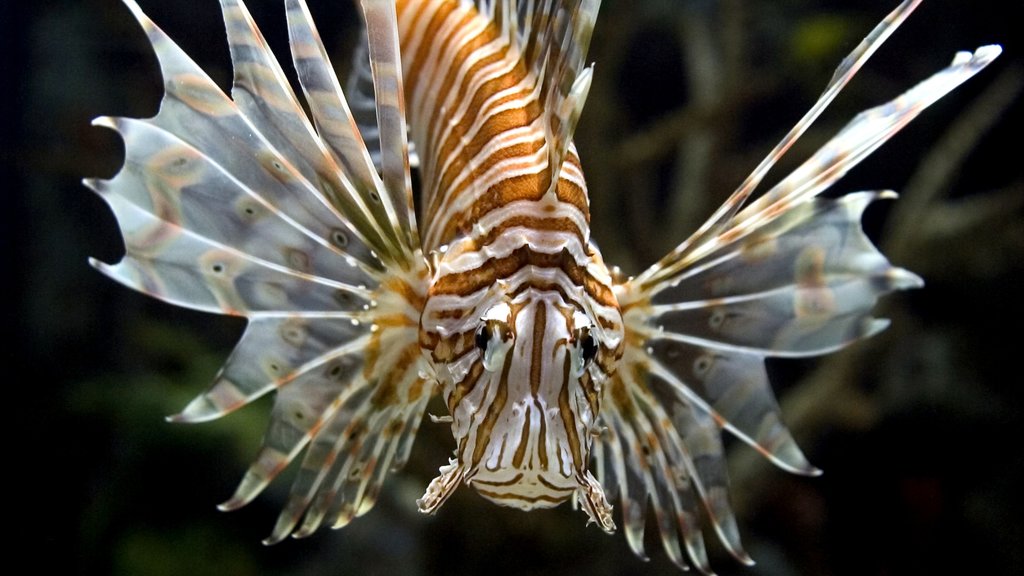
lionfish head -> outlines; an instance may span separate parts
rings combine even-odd
[[[421,342],[435,367],[451,417],[451,426],[456,445],[455,456],[430,486],[419,504],[422,511],[434,511],[463,482],[473,486],[482,496],[496,503],[525,510],[552,507],[576,495],[588,514],[608,531],[614,529],[604,491],[588,469],[591,440],[597,432],[602,386],[621,353],[621,322],[599,321],[582,289],[570,296],[556,283],[532,282],[514,288],[501,281],[458,319],[445,318],[442,299],[431,298],[423,317],[438,321],[429,331],[424,325]]]

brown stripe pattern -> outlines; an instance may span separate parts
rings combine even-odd
[[[388,474],[406,462],[429,399],[439,391],[449,408],[456,453],[417,504],[432,513],[464,482],[493,502],[526,510],[551,507],[572,497],[607,532],[615,528],[605,490],[615,498],[630,549],[643,558],[646,527],[653,522],[670,561],[711,573],[701,527],[707,525],[738,561],[749,563],[729,501],[723,429],[786,471],[816,474],[784,424],[765,369],[765,357],[804,357],[831,352],[885,328],[870,310],[888,292],[921,286],[920,278],[889,263],[861,230],[861,214],[874,199],[894,197],[890,191],[860,192],[833,199],[816,197],[928,106],[992,62],[1002,50],[997,45],[957,54],[952,63],[894,100],[861,113],[790,175],[753,202],[746,203],[765,175],[921,0],[905,0],[843,60],[821,97],[734,193],[690,238],[635,278],[612,278],[590,238],[589,204],[580,161],[571,140],[593,77],[585,58],[600,0],[360,0],[368,33],[363,60],[357,61],[350,108],[304,0],[285,0],[292,60],[307,107],[302,105],[242,0],[221,0],[234,74],[230,97],[130,0],[125,0],[154,47],[166,91],[157,114],[148,119],[100,118],[95,123],[117,131],[125,141],[125,165],[113,179],[84,181],[111,206],[123,234],[127,253],[119,264],[92,264],[129,287],[176,305],[248,318],[247,331],[209,389],[170,419],[187,423],[215,419],[273,392],[270,423],[256,458],[223,509],[243,507],[292,463],[297,468],[286,504],[266,542],[310,534],[324,524],[339,527],[371,509]],[[412,150],[421,159],[421,205],[413,207]]]
[[[453,420],[460,477],[494,502],[524,509],[554,506],[586,486],[590,442],[600,407],[600,385],[620,352],[621,320],[608,273],[589,240],[589,206],[580,162],[571,143],[562,166],[550,166],[552,143],[541,98],[543,77],[539,63],[524,61],[524,39],[481,14],[467,2],[443,1],[397,3],[411,138],[421,157],[423,248],[434,253],[435,266],[421,325],[421,344],[433,359]],[[596,345],[596,357],[582,358],[583,339]],[[488,342],[488,326],[499,326],[505,335]],[[429,498],[420,503],[428,510],[447,495]],[[442,475],[434,486],[455,485]]]

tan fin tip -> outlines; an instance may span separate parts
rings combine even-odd
[[[82,185],[97,193],[102,195],[105,192],[107,180],[96,178],[84,178],[80,181]]]
[[[857,338],[869,338],[887,329],[891,324],[891,320],[884,318],[865,318],[861,326],[861,332]]]
[[[249,501],[232,496],[230,499],[224,502],[217,505],[217,510],[224,512],[228,512],[236,510],[244,506]]]
[[[102,116],[94,118],[91,122],[91,125],[99,127],[103,127],[108,128],[112,130],[119,131],[117,126],[117,122],[115,118],[108,116]]]
[[[166,417],[165,421],[176,423],[199,423],[214,420],[224,413],[216,407],[207,399],[205,395],[200,395],[191,401],[181,412]]]
[[[903,268],[893,268],[885,272],[893,289],[903,290],[912,289],[918,289],[924,287],[925,283],[921,277]]]
[[[279,543],[284,540],[284,536],[276,534],[273,534],[260,541],[265,546],[271,546]]]
[[[113,276],[113,266],[98,259],[94,257],[89,257],[88,260],[89,265],[104,274],[109,276]]]

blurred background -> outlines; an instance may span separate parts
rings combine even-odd
[[[15,452],[6,467],[9,526],[17,535],[7,548],[38,567],[74,574],[589,574],[676,574],[648,530],[649,563],[634,558],[621,535],[606,536],[568,506],[527,514],[494,506],[463,488],[432,518],[417,513],[414,502],[453,448],[447,426],[425,423],[407,470],[393,476],[375,509],[345,529],[267,548],[262,545],[288,490],[285,479],[239,513],[222,514],[213,506],[230,495],[258,446],[270,407],[266,401],[214,423],[186,427],[163,422],[205,388],[243,330],[241,321],[176,309],[117,286],[86,265],[88,256],[115,263],[123,253],[115,220],[103,202],[79,184],[81,178],[113,176],[123,159],[123,145],[113,132],[88,124],[96,115],[152,116],[162,94],[155,58],[127,8],[114,0],[41,0],[0,2],[0,42],[6,103],[0,116],[0,154],[9,203],[3,214],[2,239],[15,312],[5,322],[9,414],[4,420]],[[744,446],[730,442],[733,495],[746,545],[758,566],[744,569],[712,542],[712,566],[721,574],[1024,574],[1021,492],[1024,464],[1019,445],[1024,404],[1020,368],[1024,250],[1024,160],[1020,147],[1024,74],[1019,16],[999,0],[928,0],[885,45],[767,179],[769,185],[797,165],[859,111],[884,102],[948,63],[955,50],[1002,42],[1006,51],[994,65],[930,109],[836,186],[833,195],[866,189],[898,189],[903,198],[869,208],[864,226],[893,262],[925,277],[927,288],[887,298],[878,311],[894,325],[879,337],[822,359],[768,365],[787,420],[822,477],[805,479],[778,471]],[[605,0],[590,53],[597,74],[576,138],[591,189],[594,234],[608,261],[636,273],[683,239],[721,202],[814,101],[842,57],[896,4],[896,0],[719,0]],[[143,8],[225,88],[230,84],[230,64],[216,1],[142,2]],[[337,67],[347,69],[358,17],[350,2],[309,1]],[[279,0],[250,0],[250,7],[276,53],[288,53],[283,7]]]

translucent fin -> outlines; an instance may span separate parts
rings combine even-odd
[[[318,134],[339,164],[344,166],[356,187],[365,191],[365,196],[382,186],[374,165],[373,156],[379,164],[379,143],[377,139],[376,104],[373,95],[373,84],[367,61],[367,80],[365,88],[369,93],[369,107],[366,111],[366,122],[373,128],[374,138],[371,149],[366,149],[370,142],[364,142],[357,119],[340,87],[337,77],[304,0],[286,0],[290,44],[293,61]]]
[[[501,22],[519,22],[517,31],[524,60],[534,66],[534,74],[541,79],[541,99],[546,120],[549,164],[556,171],[560,169],[569,149],[572,136],[581,113],[591,84],[593,69],[584,65],[601,0],[548,0],[536,2],[523,2],[518,7],[513,2],[494,2],[495,19]],[[504,14],[512,10],[519,14]]]
[[[126,285],[173,303],[207,311],[235,314],[273,310],[286,311],[350,309],[367,296],[366,286],[373,282],[372,267],[351,254],[373,261],[368,249],[361,245],[344,221],[324,222],[314,217],[299,204],[287,201],[287,211],[265,192],[257,193],[207,156],[154,123],[128,119],[101,119],[99,123],[117,130],[125,138],[126,165],[111,181],[88,180],[84,182],[104,198],[117,216],[128,249],[125,259],[115,266],[96,264],[100,269]]]
[[[405,149],[401,145],[385,154],[384,183],[368,180],[365,166],[356,161],[342,162],[342,166],[350,166],[357,171],[349,175],[341,171],[307,120],[278,64],[244,5],[239,0],[222,0],[234,72],[233,96],[239,107],[272,144],[299,168],[308,181],[315,182],[326,179],[332,190],[344,190],[349,193],[336,195],[345,214],[367,214],[372,225],[384,238],[385,245],[379,246],[385,253],[408,254],[418,248],[418,241],[412,242],[416,224],[409,216],[407,205],[411,203],[411,183],[400,177],[388,176],[396,169],[386,164],[405,163]],[[396,130],[390,126],[394,117],[403,115],[393,104],[395,91],[401,95],[401,70],[398,66],[396,83],[393,78],[375,84],[375,89],[388,92],[381,105],[384,132],[389,135]],[[294,4],[287,7],[290,16],[289,29],[291,35],[301,34],[302,28],[308,28],[310,37],[317,38],[307,10]],[[389,51],[375,55],[388,63],[397,58],[397,38],[390,58]],[[330,67],[330,63],[321,47],[322,66]],[[387,27],[386,21],[375,22],[374,27]],[[306,74],[300,81],[316,79]],[[337,91],[334,98],[343,100],[341,93]],[[395,26],[392,12],[390,25]],[[373,4],[366,4],[367,11]]]
[[[248,117],[245,111],[228,98],[188,56],[145,16],[133,1],[125,0],[147,33],[157,55],[165,81],[166,93],[161,103],[160,111],[154,118],[143,121],[169,132],[199,152],[249,189],[257,191],[280,211],[308,229],[342,227],[347,240],[354,243],[348,252],[372,265],[379,260],[370,253],[389,254],[382,227],[371,221],[364,210],[360,208],[361,200],[340,174],[318,172],[314,180],[305,177],[300,166],[313,160],[286,157],[288,150],[279,150],[255,125],[260,121]]]
[[[340,315],[327,317],[290,316],[253,318],[248,324],[240,341],[208,391],[194,399],[182,412],[168,419],[177,422],[199,422],[218,418],[278,387],[286,386],[305,373],[322,369],[330,380],[338,381],[342,372],[351,375],[359,365],[357,358],[367,345],[367,327],[352,324],[350,320]]]
[[[646,558],[643,539],[649,500],[660,533],[662,546],[671,561],[684,570],[688,567],[683,554],[683,547],[692,563],[705,572],[710,571],[701,530],[699,494],[703,493],[686,440],[676,427],[668,410],[675,407],[653,396],[642,373],[636,370],[641,364],[624,358],[627,363],[620,368],[609,382],[602,418],[607,427],[595,447],[599,479],[611,495],[618,494],[624,532],[630,547],[637,556]],[[716,434],[718,454],[721,458],[721,446]],[[732,519],[730,511],[725,517]],[[740,551],[738,540],[734,544]]]
[[[369,1],[371,29],[391,39],[376,47],[378,92],[386,146],[383,178],[375,171],[302,0],[287,0],[293,56],[317,133],[241,0],[221,0],[235,75],[231,99],[130,0],[125,0],[149,37],[161,65],[166,91],[158,115],[146,120],[102,118],[95,122],[120,132],[126,144],[126,164],[112,180],[85,180],[112,207],[124,237],[127,255],[117,265],[93,264],[121,283],[166,301],[200,310],[245,316],[249,321],[245,334],[209,389],[169,420],[194,423],[220,417],[276,389],[270,423],[258,455],[224,509],[234,509],[252,500],[310,443],[289,504],[271,539],[275,541],[294,530],[297,518],[310,509],[300,534],[314,530],[325,513],[335,525],[370,509],[388,472],[405,462],[432,389],[420,375],[424,368],[418,340],[418,322],[427,286],[427,267],[419,247],[411,200],[393,8]]]
[[[387,197],[385,207],[394,225],[404,233],[403,241],[410,251],[419,249],[420,241],[415,219],[408,152],[408,132],[406,120],[401,56],[399,46],[396,9],[393,0],[361,0],[368,33],[368,47],[376,104],[379,139],[381,152],[380,161],[382,180]]]
[[[234,510],[250,502],[290,463],[323,428],[333,421],[348,398],[367,393],[367,383],[361,376],[362,360],[358,355],[337,357],[330,362],[319,362],[294,378],[278,391],[271,414],[271,422],[257,456],[230,499],[220,505],[221,510]]]
[[[376,119],[376,100],[373,89],[373,79],[369,56],[368,39],[364,28],[359,44],[354,49],[352,60],[352,69],[346,82],[345,91],[349,98],[352,115],[374,165],[380,169],[381,163],[380,135]],[[409,141],[409,166],[414,169],[420,167],[420,160],[414,142]]]
[[[369,329],[369,335],[311,360],[286,375],[275,400],[270,427],[257,458],[230,499],[220,506],[228,511],[246,504],[268,485],[301,451],[309,445],[288,501],[266,543],[275,543],[294,532],[296,536],[308,535],[321,525],[325,515],[336,528],[371,509],[388,473],[403,465],[433,389],[423,378],[417,319],[406,315],[410,310],[401,294],[384,294],[378,308],[390,312],[388,322]]]
[[[958,52],[950,65],[890,102],[861,113],[798,169],[762,197],[741,212],[741,208],[768,171],[820,114],[866,60],[909,14],[921,0],[907,0],[895,10],[843,61],[820,99],[711,218],[692,235],[658,263],[637,277],[640,283],[662,282],[692,265],[695,261],[734,239],[762,221],[772,219],[800,202],[821,193],[905,126],[927,107],[986,67],[1001,53],[1001,47],[994,45],[980,47],[974,53]]]
[[[381,336],[366,347],[366,367],[356,375],[352,394],[340,396],[337,410],[313,438],[292,488],[288,502],[266,543],[277,542],[292,533],[298,537],[309,535],[325,521],[337,528],[369,510],[375,502],[387,473],[403,463],[433,389],[423,377],[418,340],[418,321],[407,317],[403,323],[377,329],[373,334]]]
[[[892,291],[919,287],[924,283],[916,275],[891,265],[866,237],[859,224],[866,206],[876,198],[895,198],[893,192],[860,192],[837,199],[815,198],[932,103],[989,64],[1001,52],[998,46],[981,47],[974,53],[959,53],[951,65],[887,104],[861,113],[811,158],[757,201],[741,208],[772,165],[780,158],[878,47],[920,2],[911,0],[902,3],[843,61],[821,98],[718,211],[686,241],[646,271],[616,287],[626,329],[624,355],[606,393],[603,418],[608,431],[595,446],[596,467],[620,498],[627,538],[633,550],[641,557],[646,499],[650,498],[667,555],[679,565],[679,545],[686,549],[691,563],[704,573],[709,571],[703,545],[694,535],[699,499],[721,541],[741,562],[751,562],[742,549],[728,498],[728,484],[719,431],[726,429],[780,467],[799,474],[817,475],[784,425],[764,368],[765,356],[808,356],[830,352],[885,329],[887,322],[870,315],[878,298]],[[670,482],[680,493],[677,498],[664,496]],[[660,519],[673,514],[679,519],[673,526]]]
[[[706,257],[651,296],[650,321],[653,327],[646,330],[650,340],[670,340],[724,351],[776,356],[805,356],[826,353],[879,331],[884,326],[869,315],[879,296],[895,290],[920,287],[923,282],[913,274],[891,266],[865,236],[860,225],[861,214],[872,199],[882,196],[894,197],[893,193],[858,193],[835,199],[816,199],[803,203]]]
[[[311,534],[324,523],[336,528],[341,527],[369,510],[376,501],[385,476],[393,469],[398,451],[407,436],[415,433],[430,392],[423,380],[417,380],[413,373],[407,381],[390,386],[378,386],[373,394],[353,400],[315,440],[308,451],[289,500],[267,542],[274,542],[293,532],[297,538]],[[381,404],[382,391],[413,395],[399,403]]]

